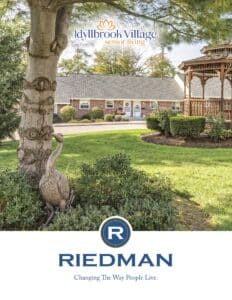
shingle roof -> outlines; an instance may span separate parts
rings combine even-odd
[[[74,98],[79,99],[79,98],[102,99],[132,99],[167,100],[183,100],[183,91],[175,80],[174,78],[157,78],[133,76],[124,76],[102,75],[74,74],[66,77],[57,77],[56,103],[69,103],[70,98]]]

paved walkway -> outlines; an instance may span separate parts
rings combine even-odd
[[[130,122],[122,122],[102,123],[89,123],[83,124],[85,123],[79,124],[54,124],[54,129],[56,133],[61,133],[65,135],[68,134],[75,134],[93,132],[106,131],[119,130],[142,129],[146,129],[146,125],[144,121],[132,121]]]
[[[132,121],[128,122],[120,122],[90,123],[66,124],[68,123],[53,124],[55,133],[61,133],[65,135],[72,134],[76,134],[92,132],[108,131],[117,130],[127,130],[142,129],[146,129],[146,125],[145,121]],[[19,138],[18,133],[15,133],[15,137],[18,141]]]

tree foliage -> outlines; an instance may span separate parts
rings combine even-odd
[[[87,54],[85,52],[78,49],[73,57],[68,59],[62,59],[60,63],[59,64],[58,68],[59,75],[66,76],[75,73],[86,73],[88,70]]]
[[[137,75],[141,73],[142,69],[140,62],[141,56],[132,49],[126,48],[128,49],[107,48],[107,47],[95,52],[94,63],[90,70],[91,73],[100,74],[116,74],[124,76],[129,75]]]
[[[162,77],[160,78],[167,77],[173,77],[175,74],[175,69],[172,65],[169,59],[167,58],[161,53],[162,54],[157,54],[150,57],[146,62],[146,66],[148,75],[152,77]]]
[[[1,74],[0,79],[0,140],[6,137],[11,137],[12,134],[19,125],[19,117],[16,112],[18,105],[18,101],[21,97],[22,81],[25,68],[25,60],[24,53],[22,50],[22,41],[27,27],[25,23],[21,18],[16,16],[13,20],[7,16],[7,9],[8,7],[4,1],[1,5],[5,4],[4,8],[5,12],[5,15],[1,15],[0,24],[0,58],[1,56],[0,65]]]

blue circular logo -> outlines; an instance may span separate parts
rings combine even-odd
[[[111,247],[120,247],[126,244],[128,241],[130,237],[132,229],[130,223],[126,220],[123,218],[116,216],[108,218],[101,224],[100,229],[101,236],[104,243]]]

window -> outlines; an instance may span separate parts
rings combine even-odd
[[[156,101],[151,101],[150,105],[151,107],[151,109],[156,110],[158,109],[158,102]]]
[[[107,100],[105,103],[106,103],[105,107],[108,109],[113,109],[114,107],[114,101]]]
[[[79,108],[82,109],[89,109],[90,107],[90,102],[87,100],[80,100]]]
[[[172,102],[172,110],[174,111],[178,111],[176,112],[180,111],[180,102]]]

